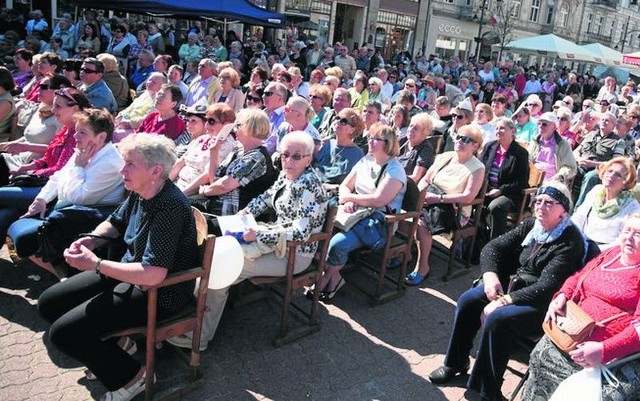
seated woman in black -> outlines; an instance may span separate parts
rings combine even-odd
[[[118,145],[125,162],[122,172],[125,187],[132,192],[121,206],[106,220],[94,229],[91,236],[85,236],[72,243],[64,253],[67,263],[82,272],[46,290],[38,300],[38,309],[43,318],[52,324],[48,334],[52,343],[64,353],[84,364],[92,373],[88,378],[94,376],[102,382],[108,390],[102,400],[130,400],[144,390],[145,368],[127,352],[132,341],[101,340],[102,336],[108,333],[145,324],[147,319],[147,293],[139,287],[156,285],[164,280],[167,274],[190,269],[198,265],[198,251],[195,225],[191,209],[185,196],[168,178],[168,173],[175,162],[175,146],[173,141],[163,136],[140,133],[126,138]],[[158,320],[164,319],[182,310],[193,299],[194,281],[160,288],[158,292]],[[122,238],[128,248],[120,262],[101,259],[92,251],[105,242],[95,237]]]

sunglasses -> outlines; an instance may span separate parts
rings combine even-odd
[[[46,90],[55,89],[49,84],[40,84],[39,87],[40,90]]]
[[[246,96],[247,101],[256,102],[261,102],[262,99],[260,97],[256,97],[249,95]]]
[[[456,137],[456,141],[459,141],[463,143],[468,144],[475,143],[475,141],[470,137],[461,135],[457,135]]]
[[[69,88],[62,88],[64,89],[57,90],[53,93],[57,96],[61,96],[70,102],[72,103],[67,105],[70,106],[78,105],[78,103],[75,99],[71,94],[69,90]]]
[[[295,161],[299,161],[305,157],[309,156],[308,154],[304,155],[298,154],[299,153],[293,154],[291,154],[287,152],[285,152],[281,154],[281,159],[284,160],[288,159],[292,159]]]
[[[547,122],[539,122],[538,125],[542,127],[545,127],[549,125]]]
[[[324,99],[320,96],[316,95],[311,95],[310,97],[314,99],[317,99],[322,100]]]
[[[349,125],[351,125],[348,119],[346,118],[342,118],[338,121],[339,123],[339,124],[344,126]]]
[[[215,125],[219,123],[219,121],[214,118],[206,118],[205,121],[205,123],[211,125]]]
[[[459,119],[457,118],[461,119],[465,117],[464,116],[460,114],[451,114],[451,118],[454,119]]]
[[[263,94],[263,96],[268,97],[275,95],[277,95],[277,93],[270,91],[264,91]]]

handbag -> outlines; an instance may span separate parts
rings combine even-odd
[[[424,206],[424,214],[431,234],[436,235],[447,232],[450,232],[458,228],[458,222],[453,204],[449,203],[435,203]],[[446,193],[435,184],[431,183],[426,188],[427,192],[437,195],[443,195]]]
[[[564,352],[568,352],[574,349],[588,338],[596,326],[603,326],[608,322],[628,314],[627,312],[622,312],[609,317],[596,323],[572,298],[566,301],[565,316],[557,316],[556,322],[548,321],[543,322],[542,328],[545,333],[556,346]],[[575,295],[582,285],[585,278],[593,269],[593,268],[581,276],[574,292]]]
[[[346,213],[342,204],[337,211],[334,223],[335,227],[345,232],[348,231],[356,224],[360,221],[373,214],[374,210],[373,208],[361,208],[357,209],[354,213]]]
[[[7,186],[14,187],[43,187],[48,181],[48,177],[39,176],[34,174],[21,174],[23,175],[18,175],[9,180]]]

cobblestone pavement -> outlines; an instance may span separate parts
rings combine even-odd
[[[262,302],[230,310],[225,313],[216,337],[202,357],[204,386],[186,396],[183,400],[318,400],[464,400],[464,378],[459,378],[447,386],[436,387],[428,381],[427,375],[441,364],[450,333],[455,301],[477,275],[477,269],[462,278],[446,283],[439,278],[445,271],[444,260],[436,255],[432,256],[433,275],[417,288],[408,288],[406,296],[381,306],[370,307],[360,293],[347,286],[339,293],[333,305],[320,307],[321,331],[280,348],[274,348],[272,344],[279,317],[277,303]],[[16,267],[9,261],[5,246],[0,253],[0,400],[80,400],[97,399],[105,390],[101,383],[85,381],[82,366],[63,355],[50,344],[46,335],[47,325],[37,314],[36,305],[38,296],[48,287],[56,282],[52,276],[30,264],[21,262]],[[157,352],[157,389],[167,388],[177,381],[186,370],[183,361],[174,353],[164,349]],[[507,370],[503,391],[506,396],[510,395],[519,379],[513,372]],[[525,369],[521,362],[511,361],[510,367],[520,372]],[[143,358],[142,351],[136,357]]]

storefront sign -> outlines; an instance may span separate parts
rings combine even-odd
[[[442,32],[454,34],[459,35],[461,34],[461,29],[459,26],[442,23],[438,26],[438,30]]]

